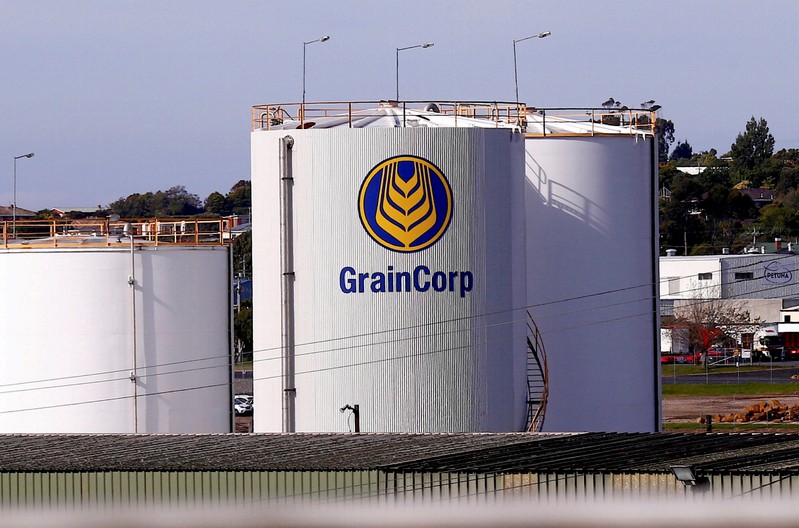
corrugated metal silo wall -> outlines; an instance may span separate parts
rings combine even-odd
[[[296,343],[297,431],[345,431],[353,429],[352,416],[338,412],[346,404],[359,404],[361,431],[517,431],[525,426],[524,320],[510,309],[524,305],[524,277],[515,276],[523,271],[522,231],[523,145],[520,135],[501,129],[378,128],[280,131],[255,131],[252,136],[254,237],[253,241],[255,346],[254,389],[258,402],[253,425],[258,432],[281,431],[281,311],[279,138],[290,134],[294,140],[289,162],[292,178]],[[359,189],[372,168],[396,156],[416,156],[428,161],[444,174],[452,189],[452,220],[440,241],[422,250],[406,253],[389,250],[370,238],[359,217]],[[375,273],[389,274],[403,271],[424,281],[441,271],[448,282],[445,290],[374,292],[370,285]],[[369,274],[363,283],[359,274]]]
[[[543,338],[549,362],[549,400],[544,427],[545,431],[602,431],[639,432],[656,431],[660,429],[659,340],[657,265],[657,179],[656,150],[652,138],[614,137],[526,138],[528,301]]]
[[[203,247],[112,249],[31,249],[0,254],[0,275],[27,279],[0,281],[0,298],[14,301],[14,308],[0,319],[0,334],[7,349],[15,352],[0,356],[0,382],[5,388],[0,398],[0,430],[7,433],[126,433],[133,432],[196,433],[230,432],[230,413],[229,248],[221,246]],[[129,377],[134,370],[138,377],[135,387]]]

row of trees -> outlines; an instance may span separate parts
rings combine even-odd
[[[239,215],[249,215],[251,207],[251,186],[248,180],[239,180],[225,196],[219,192],[213,192],[203,201],[195,194],[189,193],[184,186],[176,186],[165,191],[149,192],[142,194],[135,193],[112,202],[108,207],[109,212],[124,218],[135,218],[181,216],[191,216],[201,214],[218,216]]]
[[[774,152],[775,141],[765,119],[752,117],[730,147],[729,151],[719,156],[715,149],[695,153],[687,140],[679,141],[667,157],[670,139],[661,137],[661,149],[665,140],[666,152],[661,152],[660,177],[661,196],[660,211],[661,255],[668,248],[674,248],[687,255],[715,254],[725,247],[736,253],[755,243],[759,235],[761,242],[779,237],[787,240],[799,236],[799,149],[791,148]],[[704,360],[711,345],[740,346],[743,334],[753,334],[761,321],[752,319],[741,301],[712,298],[700,288],[696,288],[694,298],[676,307],[673,319],[673,331],[687,340],[693,351],[703,353]],[[768,189],[775,193],[774,202],[758,208],[746,189]],[[699,174],[689,174],[679,169],[686,167],[697,167]]]
[[[76,212],[67,213],[69,218],[76,218],[91,216],[107,217],[113,213],[123,218],[160,218],[173,216],[184,217],[199,215],[210,217],[218,217],[236,215],[249,217],[251,210],[251,186],[249,180],[240,180],[225,194],[213,192],[203,201],[196,195],[188,192],[184,186],[174,186],[165,191],[137,193],[119,199],[91,214]],[[252,300],[241,301],[234,318],[234,333],[238,359],[251,360],[253,347],[252,314]],[[249,278],[252,268],[252,234],[248,231],[237,237],[233,244],[234,275],[245,280]],[[52,210],[43,210],[38,212],[38,217],[42,219],[52,218]]]
[[[732,252],[739,252],[752,243],[753,235],[762,235],[761,241],[778,237],[788,240],[799,235],[799,148],[783,149],[774,153],[775,138],[770,134],[766,119],[751,117],[726,154],[719,156],[716,150],[695,153],[686,139],[678,143],[660,166],[660,185],[662,194],[660,210],[661,255],[668,248],[677,248],[683,254],[705,254],[720,253],[722,248],[730,248]],[[745,189],[769,189],[777,193],[773,203],[758,209]],[[687,175],[680,167],[696,167],[703,172]],[[665,141],[667,154],[670,143],[667,137],[660,140]]]

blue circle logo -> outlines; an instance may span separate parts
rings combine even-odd
[[[451,220],[453,205],[451,188],[443,172],[428,160],[415,156],[403,155],[387,159],[375,166],[366,176],[359,193],[359,216],[365,231],[380,245],[391,250],[401,252],[416,252],[430,247],[443,236]]]
[[[764,277],[767,282],[778,284],[785,284],[792,281],[792,271],[782,263],[776,262],[772,262],[764,267]]]

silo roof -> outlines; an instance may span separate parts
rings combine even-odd
[[[512,129],[533,137],[592,136],[653,136],[656,114],[650,110],[591,108],[532,108],[523,103],[503,102],[442,102],[420,101],[408,102],[379,101],[373,102],[321,103],[286,103],[253,106],[252,130],[268,129],[273,130],[351,128],[400,128],[435,127],[458,128],[463,127]]]
[[[303,106],[293,112],[288,111],[280,118],[272,119],[268,128],[275,130],[297,129],[364,128],[393,128],[436,127],[459,128],[497,128],[520,129],[518,123],[507,118],[518,113],[506,105],[477,103],[466,105],[443,103],[427,103],[423,106],[406,103],[398,103],[390,101],[377,103],[370,107],[340,107],[339,109],[307,105],[303,119]],[[290,105],[282,105],[280,110],[287,110]]]
[[[623,113],[609,114],[590,109],[586,109],[580,113],[560,113],[550,110],[541,109],[528,112],[526,119],[526,134],[540,136],[566,136],[573,135],[577,136],[594,135],[627,135],[652,136],[653,134],[649,119],[642,119],[643,116],[636,113]]]

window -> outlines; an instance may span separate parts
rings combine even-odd
[[[667,277],[666,279],[668,286],[668,294],[680,294],[680,277]]]
[[[703,273],[699,273],[698,275],[698,279],[701,280],[711,280],[712,278],[712,272],[707,272]]]
[[[737,280],[751,280],[755,277],[754,276],[753,272],[736,272],[734,276],[736,281]]]

